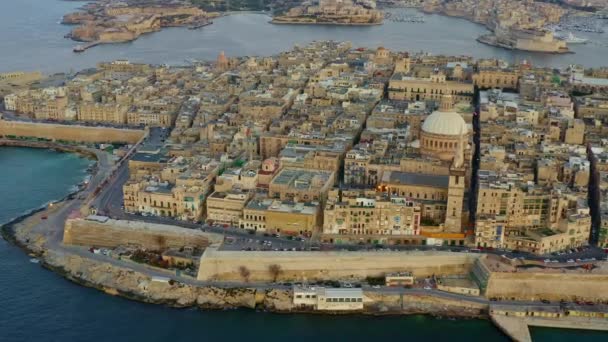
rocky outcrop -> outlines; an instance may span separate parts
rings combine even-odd
[[[256,290],[248,288],[227,288],[207,287],[199,288],[199,294],[196,303],[200,308],[248,308],[252,309],[256,307]]]
[[[387,294],[371,292],[366,292],[366,308],[368,312],[403,314],[431,314],[440,316],[457,317],[486,317],[488,310],[488,306],[484,304],[477,304],[472,302],[443,298],[427,295],[409,295]]]
[[[95,18],[96,17],[91,14],[83,12],[73,12],[75,13],[71,13],[64,15],[61,23],[67,25],[75,25],[84,23],[95,19]]]
[[[287,291],[273,289],[265,293],[262,304],[263,307],[267,309],[272,311],[283,312],[290,311],[294,309],[292,302],[291,293]]]
[[[96,288],[109,294],[121,296],[140,301],[176,307],[189,307],[196,306],[207,309],[242,308],[256,308],[256,290],[249,288],[233,288],[199,287],[176,281],[167,282],[154,280],[148,276],[130,269],[120,267],[71,254],[48,251],[43,256],[44,261],[43,266],[62,274],[69,279],[83,285]]]
[[[87,10],[68,14],[63,17],[62,23],[80,26],[74,28],[67,37],[77,41],[85,42],[110,43],[131,41],[146,33],[158,31],[163,27],[188,26],[201,27],[205,24],[211,23],[209,19],[217,16],[217,13],[207,13],[197,7],[183,6],[176,6],[168,4],[145,6],[106,7],[100,3],[90,3]]]

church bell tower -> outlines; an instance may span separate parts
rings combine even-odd
[[[464,147],[466,136],[466,132],[461,132],[460,139],[457,144],[454,158],[450,167],[449,173],[448,200],[444,227],[446,232],[453,233],[462,233],[462,216],[464,199],[465,187],[466,169],[464,161]]]

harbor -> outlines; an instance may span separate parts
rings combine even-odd
[[[587,17],[579,16],[566,16],[556,25],[550,26],[549,29],[555,32],[567,31],[574,32],[599,33],[600,34],[605,32],[606,21],[601,19],[597,17],[585,16]]]
[[[404,23],[425,23],[426,21],[423,15],[417,13],[413,13],[410,11],[385,11],[384,16],[385,20],[393,22]]]

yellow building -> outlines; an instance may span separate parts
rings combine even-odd
[[[317,232],[321,224],[321,210],[318,202],[296,203],[266,198],[253,198],[246,206],[243,211],[243,216],[239,223],[239,227],[244,229],[289,235],[298,235],[311,236]]]
[[[440,100],[442,95],[452,95],[457,102],[463,101],[468,103],[472,100],[474,85],[471,83],[452,80],[448,80],[446,76],[441,70],[430,75],[430,77],[418,77],[403,73],[396,72],[391,78],[388,85],[389,99],[394,100],[408,100],[412,101],[429,100]]]
[[[269,197],[283,200],[309,202],[310,201],[322,202],[323,203],[329,190],[334,184],[335,173],[331,171],[316,170],[292,168],[283,168],[278,172],[269,185]]]
[[[478,87],[483,89],[492,88],[498,88],[517,89],[518,85],[519,75],[516,71],[507,69],[491,68],[483,68],[477,72],[473,76],[473,84]]]
[[[478,247],[503,248],[505,231],[506,227],[504,220],[504,216],[477,216],[475,223],[475,245]]]
[[[410,286],[414,284],[415,279],[414,275],[410,272],[400,272],[398,273],[390,273],[386,274],[385,279],[385,286]]]
[[[119,124],[125,124],[127,121],[127,115],[128,107],[115,103],[101,103],[83,102],[79,108],[77,117],[79,121],[100,122],[107,122]]]
[[[215,191],[207,199],[206,205],[207,207],[207,220],[216,223],[220,223],[233,225],[237,225],[240,221],[242,217],[244,208],[251,197],[250,192],[236,191],[221,192]]]
[[[350,241],[355,242],[369,242],[382,243],[390,241],[394,243],[412,243],[420,233],[421,208],[416,202],[409,201],[402,197],[391,197],[386,193],[377,193],[373,190],[362,191],[354,190],[348,190],[340,191],[336,189],[331,191],[324,209],[323,234],[323,240],[337,243]]]
[[[145,215],[149,215],[167,217],[171,217],[182,220],[197,221],[202,220],[206,191],[198,187],[175,186],[165,182],[145,181],[129,181],[123,186],[124,202],[125,212],[138,213]]]
[[[591,227],[591,219],[589,215],[585,214],[571,214],[565,219],[560,220],[559,225],[557,229],[541,228],[534,229],[516,228],[509,229],[505,239],[505,248],[513,250],[522,251],[537,254],[547,254],[564,250],[583,246],[587,244],[589,239]]]
[[[138,125],[158,127],[172,127],[176,117],[176,112],[157,112],[135,111],[129,111],[127,114],[127,124],[132,125]]]

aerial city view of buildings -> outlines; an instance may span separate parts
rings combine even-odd
[[[230,307],[263,305],[271,311],[429,312],[467,316],[489,315],[514,340],[529,340],[528,324],[607,330],[608,233],[608,69],[572,65],[561,68],[538,67],[528,62],[508,63],[501,59],[443,55],[354,46],[350,42],[316,41],[268,57],[230,56],[218,50],[217,59],[184,66],[150,65],[121,60],[102,62],[95,67],[50,81],[38,73],[0,73],[3,107],[0,117],[1,144],[56,148],[91,155],[98,161],[93,174],[74,196],[26,219],[13,228],[16,240],[44,257],[46,263],[107,292],[177,306]],[[553,3],[504,0],[454,1],[421,1],[423,11],[464,17],[491,27],[492,33],[480,41],[516,49],[564,52],[566,42],[554,38],[546,25],[558,23],[567,10]],[[213,15],[187,3],[153,7],[118,6],[110,0],[86,5],[87,11],[66,16],[63,21],[80,25],[72,30],[72,38],[89,42],[134,40],[139,34],[174,25],[204,25]],[[273,23],[368,25],[382,24],[384,16],[374,3],[322,0],[317,3],[306,2],[272,19]],[[243,292],[219,305],[209,288],[222,292],[231,286]],[[109,263],[103,277],[94,270],[96,263]],[[250,283],[265,284],[251,290]]]

